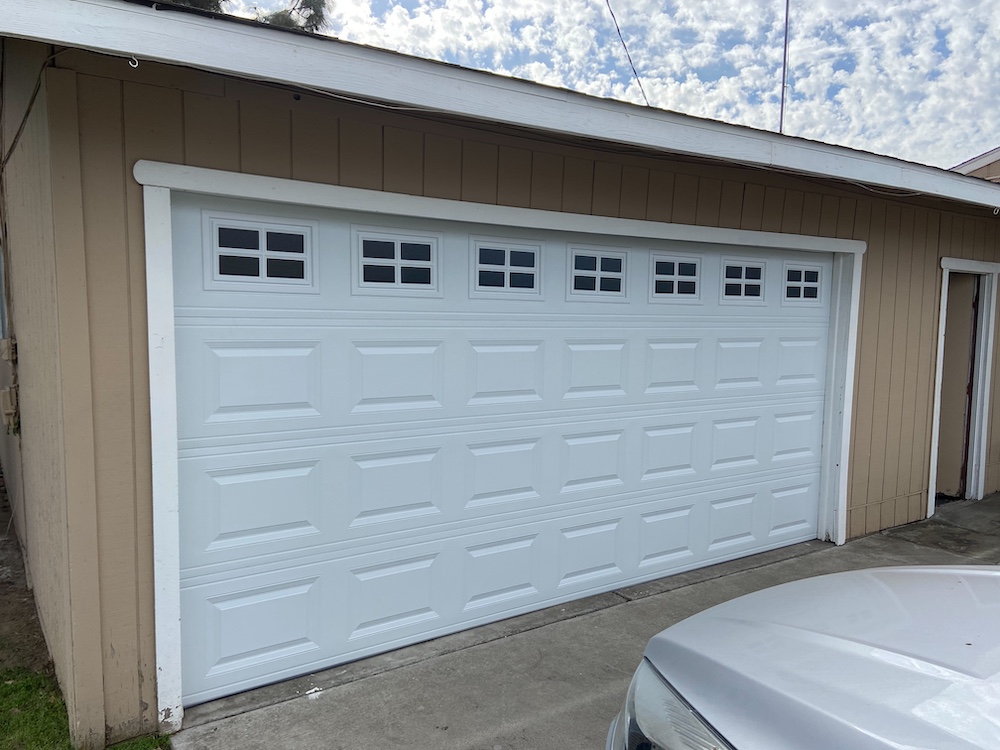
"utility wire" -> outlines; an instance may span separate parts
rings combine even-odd
[[[784,130],[784,120],[787,82],[788,55],[789,39],[789,20],[790,0],[785,0],[785,7],[784,37],[783,52],[783,59],[779,123],[779,134],[783,134]]]
[[[632,59],[611,5],[610,0],[606,0],[606,3],[621,42],[642,95],[647,107],[651,106],[645,92],[640,78]]]

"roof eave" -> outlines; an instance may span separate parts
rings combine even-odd
[[[991,207],[1000,206],[1000,186],[953,172],[860,151],[581,94],[524,81],[320,37],[283,33],[256,24],[226,23],[212,17],[185,13],[164,13],[153,7],[110,0],[0,0],[0,34],[9,36],[200,69],[486,121],[684,155],[704,157],[931,196]]]

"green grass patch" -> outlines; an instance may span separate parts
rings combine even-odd
[[[0,672],[0,750],[72,750],[69,734],[66,708],[59,691],[53,680],[45,675],[22,669],[12,669]]]
[[[0,750],[72,750],[69,734],[67,712],[59,690],[54,680],[46,675],[23,669],[0,670]],[[169,737],[148,736],[122,742],[113,746],[113,750],[158,750],[170,748]]]

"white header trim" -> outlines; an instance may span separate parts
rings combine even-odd
[[[214,194],[264,201],[383,214],[420,216],[429,219],[466,222],[558,231],[572,231],[598,235],[619,236],[746,247],[864,254],[867,244],[861,241],[744,230],[705,227],[605,217],[474,203],[304,182],[289,179],[258,176],[141,160],[136,163],[133,171],[135,178],[140,184],[190,192]]]
[[[113,0],[0,0],[3,34],[111,54],[175,64],[257,80],[266,81],[481,120],[672,153],[694,155],[930,195],[991,207],[1000,206],[1000,186],[953,172],[841,147],[606,99],[317,36],[288,33],[264,26],[241,23]]]

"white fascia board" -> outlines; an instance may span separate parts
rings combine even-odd
[[[955,166],[950,170],[966,175],[1000,160],[1000,146]]]
[[[147,60],[182,65],[235,76],[283,84],[481,120],[672,153],[698,156],[918,193],[990,207],[1000,206],[1000,185],[943,170],[840,147],[581,94],[519,80],[348,43],[180,12],[155,9],[116,0],[0,0],[0,34]]]

